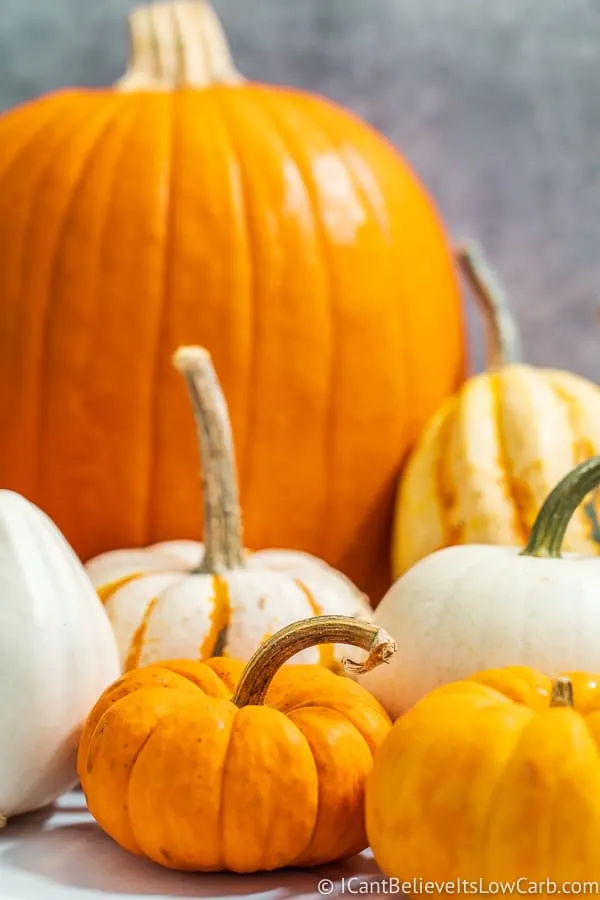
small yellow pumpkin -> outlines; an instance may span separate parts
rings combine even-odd
[[[572,373],[520,364],[520,344],[517,328],[500,285],[477,244],[470,244],[459,250],[458,260],[484,312],[488,335],[489,359],[488,371],[470,378],[456,395],[442,405],[423,433],[403,473],[398,492],[392,550],[393,573],[396,579],[420,559],[443,547],[459,544],[494,544],[520,546],[526,543],[538,510],[553,486],[577,464],[600,453],[600,387]],[[596,554],[600,551],[600,532],[594,503],[579,510],[569,525],[564,544],[564,550]]]
[[[358,645],[369,652],[363,665],[346,661],[348,668],[362,670],[388,660],[396,646],[382,629],[343,616],[311,618],[287,627],[262,646],[243,670],[240,662],[213,659],[208,662],[172,661],[129,672],[105,691],[88,717],[79,747],[78,772],[90,811],[103,830],[128,851],[145,856],[166,867],[185,870],[250,872],[289,866],[311,866],[350,856],[365,848],[364,791],[373,756],[392,725],[381,705],[361,686],[318,666],[282,665],[306,647],[325,642]]]
[[[412,879],[437,882],[442,893],[446,883],[462,884],[461,893],[491,892],[492,882],[513,882],[513,893],[543,892],[541,883],[550,878],[560,894],[564,882],[600,881],[598,838],[600,831],[600,675],[576,673],[551,679],[531,668],[512,667],[479,673],[467,680],[446,685],[431,692],[395,724],[380,749],[367,782],[366,801],[367,834],[377,863],[386,875],[411,883]]]
[[[349,579],[314,556],[294,551],[266,550],[251,554],[242,548],[242,528],[231,425],[223,393],[209,353],[201,347],[181,347],[174,356],[175,367],[185,376],[194,412],[202,457],[204,514],[204,544],[192,540],[166,542],[146,548],[108,552],[88,561],[86,568],[113,625],[123,669],[131,669],[167,658],[226,655],[248,660],[258,645],[288,623],[324,613],[343,614],[369,619],[372,611],[368,600]],[[307,649],[298,662],[315,662],[336,669],[342,651],[331,646]]]

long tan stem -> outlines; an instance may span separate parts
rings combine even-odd
[[[550,700],[550,706],[555,707],[573,707],[574,702],[573,693],[573,687],[570,679],[566,676],[559,676],[553,680],[552,687],[552,692]]]
[[[554,488],[544,502],[531,529],[529,540],[521,555],[551,558],[560,558],[562,544],[569,523],[577,508],[587,495],[600,485],[600,455],[581,463],[567,474]]]
[[[351,617],[330,615],[314,617],[296,622],[282,629],[260,647],[246,665],[233,700],[238,707],[263,704],[272,680],[279,668],[295,655],[306,648],[326,643],[349,644],[368,651],[368,656],[361,664],[345,658],[342,663],[344,668],[355,673],[366,672],[389,660],[397,648],[394,640],[380,627]]]
[[[497,369],[505,365],[521,361],[522,357],[521,343],[517,323],[512,313],[508,299],[502,286],[486,259],[482,249],[475,241],[469,241],[457,248],[457,262],[483,314],[487,346],[486,363],[488,370]]]
[[[168,91],[183,87],[204,88],[217,84],[235,85],[245,81],[235,67],[224,32],[218,18],[210,5],[199,0],[173,0],[173,2],[149,3],[134,9],[129,17],[130,59],[126,73],[114,86],[122,92],[147,90]]]
[[[244,566],[241,515],[238,492],[234,445],[230,421],[224,396],[209,353],[202,347],[180,347],[173,356],[173,363],[185,378],[193,409],[202,459],[202,476],[204,507],[204,533],[205,555],[200,571],[215,574],[221,573]]]

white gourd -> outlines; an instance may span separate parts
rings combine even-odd
[[[115,632],[123,670],[170,658],[203,658],[224,654],[247,661],[263,641],[288,624],[319,614],[340,614],[368,620],[373,615],[369,601],[347,577],[313,555],[289,550],[265,550],[254,553],[244,550],[232,432],[225,399],[208,351],[198,347],[182,347],[174,356],[174,365],[185,377],[195,417],[202,458],[204,514],[204,543],[190,540],[172,540],[141,549],[124,549],[105,553],[87,562],[87,572],[104,604]],[[320,646],[303,650],[293,662],[320,663],[335,668],[346,653],[342,647]]]
[[[0,736],[0,826],[12,816],[40,808],[51,802],[76,783],[76,750],[81,727],[89,711],[102,692],[119,674],[117,649],[109,621],[82,565],[54,523],[40,510],[19,494],[4,490],[0,492]]]
[[[541,508],[525,550],[499,546],[467,545],[444,548],[419,561],[392,586],[374,613],[373,621],[385,629],[396,641],[399,649],[388,665],[358,677],[359,682],[379,699],[394,720],[430,691],[443,684],[466,678],[482,670],[513,665],[531,666],[552,677],[564,672],[579,670],[600,673],[600,560],[595,557],[560,553],[561,544],[570,519],[585,496],[600,483],[600,456],[580,464],[555,487]],[[594,499],[581,512],[588,517],[590,529],[597,527]]]

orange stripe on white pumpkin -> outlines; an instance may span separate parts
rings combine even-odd
[[[322,644],[324,645],[318,645],[317,649],[319,656],[319,663],[327,668],[334,668],[336,660],[334,645]],[[318,604],[308,588],[302,581],[298,580],[296,582],[299,587],[305,594],[312,610],[313,615],[318,616],[322,615],[324,611],[322,607]]]
[[[145,630],[144,640],[139,659],[141,666],[162,660],[179,657],[197,660],[203,643],[217,640],[221,629],[217,628],[219,616],[228,614],[217,606],[224,598],[216,587],[216,577],[202,574],[196,575],[190,574],[160,591]]]
[[[552,488],[575,464],[573,432],[567,411],[545,378],[542,371],[530,366],[518,364],[503,367],[493,377],[498,383],[498,407],[497,412],[505,450],[505,459],[515,491],[514,500],[520,505],[526,538],[541,506]]]
[[[129,579],[134,576],[151,572],[185,571],[188,567],[187,563],[179,555],[163,550],[153,550],[147,548],[139,550],[128,549],[109,552],[90,560],[85,566],[88,576],[99,593],[109,585]]]
[[[213,605],[210,617],[210,629],[202,641],[199,652],[200,660],[206,660],[213,656],[218,644],[226,642],[221,640],[227,629],[230,617],[230,608],[229,593],[226,579],[215,576],[213,580]],[[220,655],[224,655],[221,651]]]
[[[121,663],[123,667],[129,655],[131,646],[151,600],[155,597],[159,597],[162,591],[169,586],[181,581],[184,576],[179,572],[173,572],[167,573],[162,572],[141,575],[136,579],[130,581],[112,594],[108,599],[105,607],[111,621],[117,642]]]
[[[318,559],[307,554],[274,550],[252,555],[243,549],[232,436],[225,401],[209,355],[204,349],[180,348],[173,360],[186,379],[198,432],[204,475],[204,545],[192,540],[167,541],[142,550],[124,550],[104,555],[88,563],[88,572],[97,588],[109,592],[106,607],[117,635],[122,661],[127,665],[143,665],[170,658],[208,658],[212,653],[248,660],[264,638],[289,624],[322,612],[370,617],[369,600],[346,577]],[[309,647],[298,661],[334,663],[332,649]],[[302,588],[295,581],[300,577]]]
[[[139,577],[143,573],[137,572],[124,576],[114,581],[102,585],[97,588],[96,592],[101,602],[105,604],[111,596],[123,586]]]
[[[125,660],[123,668],[127,671],[138,667],[141,653],[149,620],[153,610],[158,600],[158,597],[153,597],[148,604],[140,624],[136,630],[131,641],[127,656]]]
[[[448,443],[444,449],[440,472],[453,503],[446,512],[448,521],[445,527],[461,543],[485,543],[489,541],[507,544],[519,543],[520,534],[515,525],[514,506],[507,485],[505,471],[502,467],[495,398],[490,386],[488,374],[471,378],[460,392],[455,414],[449,427]]]

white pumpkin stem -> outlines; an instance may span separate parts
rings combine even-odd
[[[383,628],[352,617],[328,615],[308,618],[284,627],[258,648],[245,667],[232,702],[239,707],[250,705],[261,705],[264,701],[273,678],[280,667],[299,652],[313,646],[332,643],[352,645],[368,651],[367,657],[361,664],[349,659],[342,660],[342,667],[357,674],[367,672],[381,664],[388,662],[397,649],[396,643]]]
[[[569,522],[580,504],[600,483],[600,455],[581,463],[568,473],[554,488],[544,502],[532,527],[529,540],[520,555],[550,558],[560,558],[562,545]]]
[[[0,830],[4,829],[8,823],[8,819],[6,815],[2,813],[0,813]]]
[[[486,338],[486,365],[488,370],[492,371],[512,363],[520,362],[522,358],[522,350],[518,326],[512,312],[505,292],[496,275],[490,266],[480,245],[473,241],[468,241],[457,249],[457,262],[483,314]]]
[[[193,408],[202,461],[202,477],[204,508],[204,534],[205,553],[199,572],[218,574],[244,566],[241,513],[239,500],[233,436],[225,398],[209,353],[202,347],[181,347],[174,354],[173,363],[185,378]]]
[[[218,84],[236,85],[244,82],[244,78],[235,68],[224,32],[218,18],[210,5],[199,0],[174,0],[170,2],[143,5],[133,10],[129,17],[130,59],[126,73],[115,85],[116,89],[123,92],[154,90],[159,91],[171,91],[181,87],[204,88]]]
[[[573,707],[574,702],[572,681],[566,676],[559,676],[552,681],[552,691],[550,701],[550,707]]]

